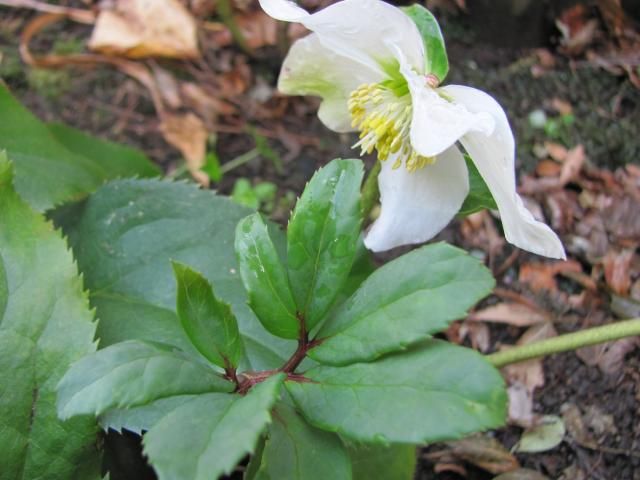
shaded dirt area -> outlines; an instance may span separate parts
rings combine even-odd
[[[636,230],[620,233],[604,221],[618,211],[618,225],[633,225],[640,207],[640,174],[627,165],[637,164],[640,153],[640,92],[625,75],[614,75],[583,59],[576,60],[556,53],[557,33],[549,19],[541,18],[537,34],[515,43],[513,34],[488,35],[485,28],[475,28],[473,10],[470,15],[444,15],[442,23],[452,65],[448,82],[475,86],[492,94],[504,105],[518,139],[518,163],[521,175],[530,174],[527,193],[532,205],[562,236],[574,266],[568,273],[553,274],[553,288],[541,287],[522,273],[534,265],[552,266],[558,264],[513,249],[499,240],[499,224],[490,214],[454,223],[438,237],[469,248],[492,267],[502,293],[487,300],[478,310],[508,302],[527,305],[545,319],[521,326],[512,311],[502,323],[462,321],[448,333],[449,338],[490,352],[518,341],[527,330],[538,324],[550,325],[557,334],[640,315],[640,263]],[[350,148],[356,137],[331,133],[316,118],[317,100],[280,97],[274,89],[281,55],[274,44],[261,48],[253,60],[231,46],[216,45],[212,37],[203,37],[207,67],[191,62],[157,63],[177,76],[196,73],[200,82],[216,81],[219,95],[233,106],[230,113],[217,115],[208,145],[225,165],[254,148],[256,141],[247,128],[255,128],[277,154],[278,162],[262,154],[225,175],[213,188],[228,195],[239,178],[247,178],[254,185],[267,180],[277,185],[276,203],[268,212],[277,222],[286,222],[291,195],[298,195],[315,169],[331,158],[356,156]],[[613,361],[602,351],[559,354],[546,359],[537,371],[543,378],[529,392],[529,422],[533,424],[540,414],[562,416],[567,432],[561,445],[544,452],[515,454],[520,465],[555,479],[640,480],[640,352],[636,345],[626,345]],[[147,91],[137,82],[111,68],[65,69],[53,72],[28,68],[19,60],[16,37],[32,14],[0,8],[0,74],[24,104],[44,120],[64,122],[95,134],[141,148],[176,178],[184,176],[182,156],[162,139],[156,113]],[[478,459],[433,457],[446,446],[434,445],[422,452],[417,479],[491,479],[496,475],[478,467]],[[61,23],[39,37],[36,48],[70,51],[82,50],[87,27]],[[548,187],[540,180],[558,178],[569,157],[558,148],[572,150],[581,144],[585,154],[577,173],[560,185]],[[509,450],[519,441],[525,421],[521,418],[514,425],[491,434]],[[603,246],[601,251],[591,252],[583,243]],[[629,285],[621,285],[614,273],[628,277]],[[616,168],[620,174],[609,179]]]

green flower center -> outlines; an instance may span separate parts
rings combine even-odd
[[[391,155],[396,157],[392,168],[397,169],[404,164],[408,171],[412,172],[434,163],[435,158],[421,156],[412,148],[410,140],[410,133],[413,108],[406,84],[400,85],[393,79],[382,83],[368,84],[361,85],[350,94],[348,106],[352,120],[352,126],[360,131],[360,139],[352,148],[360,147],[361,154],[377,151],[379,160],[386,161]]]

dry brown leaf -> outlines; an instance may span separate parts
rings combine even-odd
[[[506,366],[502,370],[509,384],[519,383],[524,386],[532,393],[537,388],[544,386],[545,381],[544,376],[544,372],[542,359],[534,359]],[[557,332],[551,322],[546,322],[541,324],[531,326],[518,340],[517,345],[523,345],[543,340],[557,336]]]
[[[152,65],[152,70],[154,79],[163,101],[167,105],[172,109],[178,109],[183,106],[179,90],[179,86],[178,82],[172,74],[166,70],[156,65]]]
[[[554,142],[545,142],[544,145],[547,152],[552,158],[558,162],[564,162],[567,157],[568,153],[568,149],[562,145]]]
[[[581,348],[576,351],[576,355],[586,364],[592,366],[596,366],[603,372],[607,374],[613,374],[620,371],[623,368],[625,356],[639,345],[638,337],[628,337],[615,341]]]
[[[494,438],[483,435],[476,435],[464,439],[453,442],[448,442],[447,446],[451,449],[451,453],[456,457],[464,461],[472,464],[484,470],[493,474],[498,474],[508,472],[516,469],[520,466],[517,459],[499,442]]]
[[[197,39],[197,28],[194,18],[179,0],[117,0],[108,4],[114,8],[106,8],[100,11],[88,45],[90,49],[106,54],[131,58],[162,57],[185,59],[198,58],[200,54]]]
[[[527,387],[519,383],[514,383],[507,388],[508,400],[508,423],[512,425],[517,425],[526,428],[534,424],[536,417],[533,411],[533,395],[527,388]]]
[[[536,174],[541,177],[555,177],[559,176],[562,167],[556,162],[548,159],[544,159],[537,164],[536,169]]]
[[[611,250],[606,254],[603,261],[606,284],[611,288],[613,292],[619,295],[626,296],[630,289],[631,285],[631,264],[635,254],[635,250],[630,249],[619,252]]]
[[[569,259],[570,260],[547,263],[532,262],[521,265],[519,273],[519,282],[528,284],[533,291],[538,292],[545,290],[550,291],[558,291],[558,285],[555,277],[560,274],[565,275],[568,273],[582,273],[582,267],[579,262]]]
[[[585,151],[583,145],[577,145],[577,146],[569,150],[564,160],[559,179],[560,186],[564,186],[569,182],[576,179],[585,163],[586,159]]]
[[[460,327],[458,333],[460,341],[455,343],[461,343],[467,336],[471,341],[472,348],[484,353],[488,351],[490,347],[490,331],[488,326],[484,323],[468,321],[464,321]]]
[[[547,313],[523,304],[517,303],[500,303],[472,313],[468,318],[469,320],[476,321],[503,323],[515,326],[522,327],[529,326],[549,321],[549,317]]]
[[[506,473],[494,478],[493,480],[549,480],[549,478],[533,470],[522,468],[524,469],[519,469],[512,472]]]
[[[603,209],[603,216],[605,225],[608,231],[620,239],[629,239],[637,241],[640,239],[640,200],[628,195],[622,196],[617,195],[609,197],[606,205]]]
[[[182,114],[174,114],[164,113],[162,116],[160,129],[166,141],[178,149],[182,154],[187,164],[189,171],[198,182],[204,185],[208,185],[209,181],[209,177],[199,170],[204,166],[206,151],[206,142],[208,137],[208,133],[201,119],[192,113]]]
[[[551,102],[551,106],[559,113],[562,115],[569,115],[573,113],[573,109],[571,104],[567,101],[556,97],[554,97]]]

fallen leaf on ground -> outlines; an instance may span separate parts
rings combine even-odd
[[[162,116],[160,129],[166,141],[178,149],[182,154],[187,164],[188,169],[195,179],[200,183],[207,186],[209,182],[209,177],[200,170],[205,164],[206,150],[206,142],[208,137],[208,133],[202,121],[197,116],[192,113],[182,114],[174,114],[164,113]]]
[[[525,385],[516,382],[511,384],[507,389],[508,399],[508,423],[512,425],[517,425],[525,428],[533,425],[536,417],[533,411],[533,397],[532,393]]]
[[[620,371],[623,368],[625,356],[633,350],[639,345],[638,337],[628,337],[615,341],[581,348],[576,351],[576,355],[586,364],[590,366],[596,366],[603,372],[607,374],[613,374]]]
[[[580,409],[574,404],[570,403],[566,403],[561,406],[562,419],[563,418],[566,430],[576,443],[580,445],[592,448],[596,443],[584,423]]]
[[[527,469],[518,469],[518,470],[500,475],[494,478],[493,480],[549,480],[549,478],[533,470]]]
[[[553,415],[545,415],[540,418],[536,425],[531,428],[526,430],[522,435],[516,447],[516,451],[521,452],[527,452],[531,453],[548,451],[554,448],[560,444],[564,438],[566,432],[564,422],[560,417]]]
[[[490,331],[488,326],[484,323],[468,321],[464,321],[460,327],[458,332],[460,343],[467,337],[470,339],[472,348],[484,353],[488,351],[491,345],[490,338]]]
[[[458,458],[493,474],[497,474],[511,471],[520,467],[517,459],[498,441],[494,438],[483,435],[476,435],[464,439],[453,442],[448,442],[447,446],[451,449],[451,453]]]
[[[558,143],[552,142],[545,142],[544,145],[547,152],[551,157],[553,159],[561,163],[565,161],[568,155],[568,149],[562,145]]]
[[[565,274],[569,272],[574,273],[582,273],[582,267],[579,262],[569,258],[569,260],[549,263],[544,263],[532,262],[521,265],[519,273],[519,282],[528,284],[531,289],[535,292],[539,292],[545,290],[550,291],[554,291],[558,290],[558,285],[555,277],[559,274]]]
[[[129,58],[162,57],[185,59],[196,58],[200,56],[197,39],[197,27],[193,17],[179,0],[117,0],[113,2],[104,3],[109,6],[100,11],[88,45],[90,49],[109,55],[124,56]]]
[[[534,309],[526,305],[517,303],[500,303],[472,313],[468,318],[470,321],[477,321],[502,323],[520,327],[528,326],[549,321],[549,317],[547,313],[540,310]]]
[[[603,260],[605,278],[607,285],[611,288],[613,292],[624,297],[628,293],[631,286],[631,264],[635,254],[635,250],[628,249],[628,250],[617,251],[611,250],[606,254]]]

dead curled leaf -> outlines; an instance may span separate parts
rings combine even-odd
[[[615,341],[581,348],[576,351],[577,356],[586,364],[590,366],[596,366],[603,372],[607,374],[613,374],[620,371],[623,368],[625,356],[637,347],[640,343],[637,337],[628,337]]]
[[[116,0],[108,5],[112,8],[105,8],[100,11],[88,46],[92,50],[109,55],[124,56],[130,58],[163,57],[185,59],[199,58],[200,54],[197,39],[197,27],[193,17],[179,0]]]
[[[631,266],[635,253],[635,249],[626,249],[619,252],[611,250],[605,255],[603,260],[605,279],[607,284],[615,294],[625,296],[629,292],[631,285]]]
[[[549,478],[533,470],[522,468],[524,469],[519,469],[512,472],[507,473],[497,476],[492,480],[549,480]]]
[[[545,263],[533,262],[521,265],[519,273],[519,282],[528,284],[531,289],[535,292],[539,292],[544,290],[551,291],[555,291],[559,288],[555,277],[558,275],[565,275],[568,273],[582,273],[582,267],[579,262],[569,258],[569,260],[549,263]]]
[[[453,455],[458,458],[493,474],[497,474],[511,471],[520,467],[518,460],[498,441],[494,438],[483,435],[476,435],[458,441],[446,443]]]
[[[190,172],[198,182],[204,185],[208,185],[209,179],[207,175],[199,170],[204,166],[206,151],[206,143],[208,136],[207,130],[201,119],[192,113],[182,114],[170,113],[164,112],[162,115],[160,129],[165,139],[180,151],[185,159],[188,168]]]
[[[528,326],[549,321],[549,317],[547,313],[543,311],[535,309],[527,305],[516,303],[500,303],[472,313],[468,318],[469,320],[476,321],[502,323],[520,327]]]

